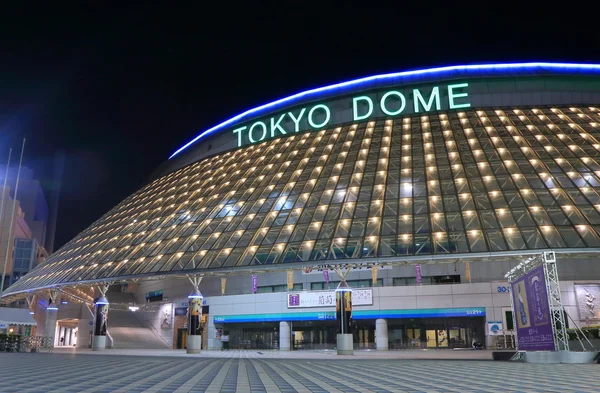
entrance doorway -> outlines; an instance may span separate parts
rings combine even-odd
[[[55,347],[75,347],[77,342],[78,330],[78,320],[67,319],[57,321],[57,325],[55,340]]]
[[[334,349],[336,341],[336,328],[335,321],[297,321],[291,323],[292,337],[292,350],[319,350]]]
[[[177,341],[176,348],[179,349],[186,349],[187,347],[187,337],[188,333],[187,332],[187,328],[179,328],[177,331]]]
[[[360,350],[361,349],[375,349],[375,327],[374,323],[365,323],[361,320],[360,323],[357,323],[354,330],[354,349]]]

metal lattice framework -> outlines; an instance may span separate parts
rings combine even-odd
[[[551,318],[553,337],[556,350],[569,350],[568,336],[566,330],[565,312],[563,307],[560,289],[555,253],[551,250],[542,254],[528,258],[507,273],[506,276],[510,284],[536,268],[543,266],[548,299],[548,302]],[[510,296],[513,319],[513,325],[516,326],[514,318],[516,311],[514,308],[513,294],[511,290]],[[515,328],[516,342],[517,349],[519,351],[517,330]]]
[[[568,336],[566,332],[566,327],[565,314],[562,301],[559,283],[558,272],[556,262],[556,257],[554,252],[545,252],[543,255],[543,263],[550,310],[552,323],[555,347],[558,350],[569,350]]]

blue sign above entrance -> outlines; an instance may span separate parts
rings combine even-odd
[[[372,310],[354,311],[352,317],[357,320],[374,319],[384,318],[387,319],[453,317],[486,317],[485,307],[473,307],[471,308],[447,308],[400,310]],[[215,316],[213,319],[214,323],[231,323],[254,322],[302,321],[335,320],[335,312],[310,312],[288,313],[264,314],[247,314],[237,315]]]

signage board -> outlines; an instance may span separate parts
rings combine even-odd
[[[287,308],[303,308],[326,307],[334,307],[336,304],[336,300],[335,291],[301,292],[289,293],[287,297]],[[352,289],[352,302],[353,306],[373,305],[372,289]]]
[[[485,307],[476,307],[474,308],[446,308],[424,309],[400,309],[378,310],[352,310],[352,319],[357,320],[394,319],[439,318],[470,317],[486,317]],[[295,311],[287,313],[257,314],[225,315],[218,315],[213,317],[213,322],[217,324],[228,323],[255,322],[303,321],[332,320],[336,319],[336,311]]]
[[[552,326],[550,310],[543,266],[539,266],[511,283],[511,290],[513,297],[513,307],[516,324],[519,350],[550,351],[555,350],[554,338],[554,334]]]
[[[491,336],[503,334],[503,329],[502,322],[497,321],[495,322],[488,322],[488,335]]]

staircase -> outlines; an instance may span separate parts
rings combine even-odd
[[[143,327],[142,323],[137,318],[132,311],[120,310],[112,310],[109,312],[108,327],[108,331],[114,341],[114,348],[121,349],[169,349],[166,343],[160,339],[148,328]]]

